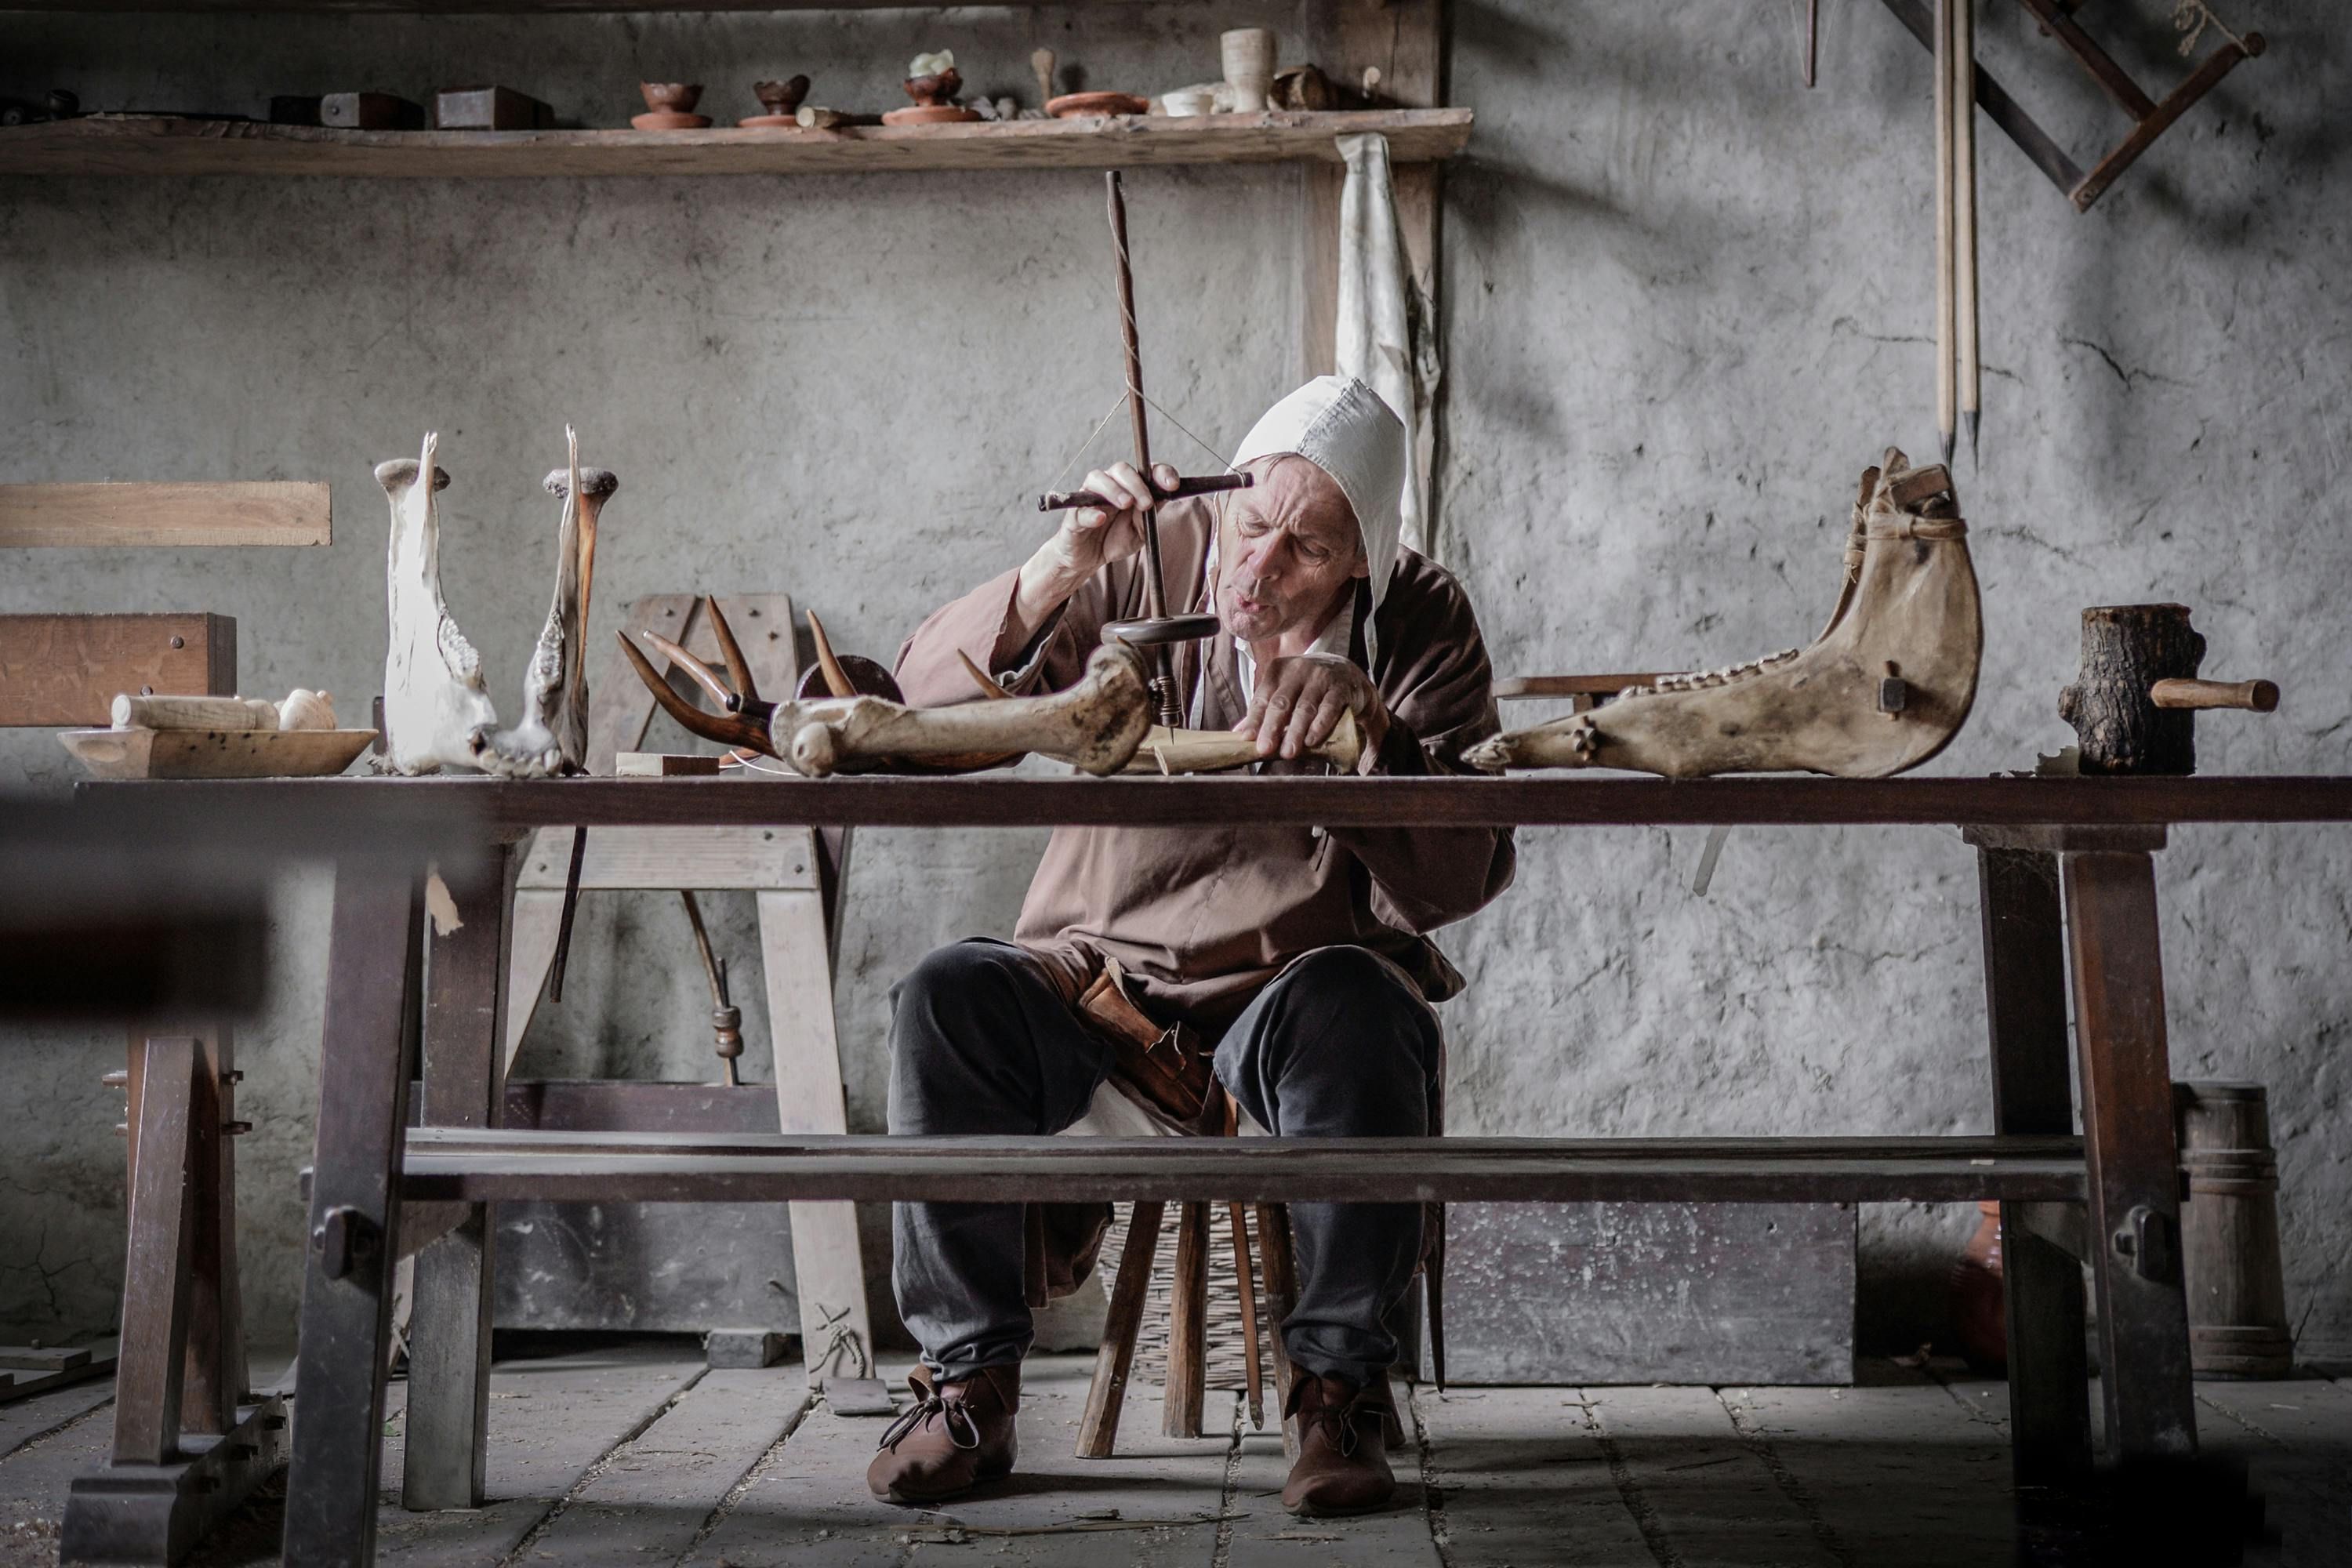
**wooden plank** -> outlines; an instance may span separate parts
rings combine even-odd
[[[458,1226],[418,1251],[410,1333],[408,1419],[412,1437],[402,1482],[403,1505],[412,1510],[478,1507],[484,1496],[496,1232],[485,1209],[478,1205]],[[421,1116],[426,1125],[494,1129],[502,1118],[509,902],[517,857],[504,849],[439,870],[458,922],[449,931],[431,921],[426,939]]]
[[[329,485],[321,481],[231,481],[202,483],[51,483],[0,485],[0,547],[178,548],[228,546],[323,546],[331,543]],[[16,150],[12,132],[0,138],[0,164],[7,164]],[[60,131],[79,121],[64,121],[48,128]]]
[[[905,7],[906,0],[21,0],[10,8],[31,11],[151,12],[211,15],[277,14],[331,15],[381,13],[433,16],[488,14],[517,15],[609,13],[617,11],[684,12],[844,10]],[[1161,0],[1061,0],[1060,10],[1165,2]]]
[[[57,1432],[112,1401],[115,1391],[114,1380],[102,1376],[77,1381],[35,1393],[0,1406],[0,1459]],[[5,1472],[0,1473],[0,1498],[13,1494]]]
[[[1587,1424],[1576,1390],[1556,1386],[1437,1391],[1425,1384],[1411,1391],[1410,1409],[1423,1436],[1423,1477],[1442,1493],[1442,1520],[1457,1564],[1547,1563],[1646,1564],[1654,1561],[1634,1512],[1628,1507],[1597,1434]],[[1713,1467],[1691,1472],[1705,1478]]]
[[[2292,1564],[2326,1563],[2341,1555],[2345,1520],[2352,1515],[2352,1391],[2325,1378],[2306,1377],[2275,1382],[2204,1382],[2196,1385],[2200,1405],[2213,1415],[2200,1422],[2205,1449],[2246,1458],[2253,1489],[2264,1499],[2267,1523],[2278,1533],[2278,1563]]]
[[[2055,856],[2045,853],[1980,846],[1979,855],[1981,923],[1996,1132],[2040,1136],[2071,1131],[2074,1125],[2063,934]],[[2022,1204],[2004,1205],[2001,1216],[2009,1377],[2019,1416],[2012,1455],[2017,1480],[2027,1485],[2059,1485],[2084,1471],[2091,1460],[2083,1268],[2072,1254],[2032,1230]]]
[[[235,618],[209,614],[127,614],[123,615],[0,615],[0,727],[109,726],[112,700],[117,694],[232,695],[237,677]]]
[[[1855,1218],[1853,1208],[1832,1205],[1542,1205],[1462,1204],[1449,1207],[1446,1263],[1448,1379],[1461,1384],[1652,1382],[1844,1384],[1854,1368]],[[1434,1374],[1424,1349],[1424,1375]]]
[[[81,820],[103,822],[103,810],[186,813],[181,821],[219,828],[267,821],[276,852],[288,857],[332,853],[360,833],[444,840],[457,827],[488,833],[548,826],[676,824],[837,826],[1229,826],[1233,820],[1333,826],[1835,825],[2130,826],[2352,821],[2352,775],[2025,778],[1915,777],[1861,781],[1790,776],[1676,780],[1521,774],[1504,777],[948,778],[846,776],[827,779],[506,780],[486,777],[404,780],[363,778],[85,782],[75,797],[98,810]]]
[[[415,959],[421,942],[422,900],[405,870],[356,858],[338,867],[331,934],[320,1079],[335,1091],[320,1096],[299,1330],[302,1436],[294,1448],[288,1485],[284,1557],[290,1568],[331,1568],[369,1561],[374,1547],[383,1384],[392,1315],[390,1283],[402,1200],[397,1173],[409,1080],[404,1058],[404,1019],[416,1005]],[[375,1246],[357,1247],[339,1276],[321,1245],[331,1214],[350,1221],[347,1230]]]
[[[163,1465],[180,1454],[183,1376],[194,1274],[189,1260],[196,1228],[192,1123],[196,1113],[197,1041],[188,1037],[150,1037],[146,1044],[139,1137],[142,1153],[132,1187],[129,1249],[124,1277],[125,1342],[118,1371],[119,1395],[110,1458],[115,1465]]]
[[[532,1152],[537,1134],[509,1134],[469,1147],[449,1135],[411,1141],[404,1192],[413,1201],[544,1199],[549,1201],[734,1202],[823,1199],[959,1201],[977,1188],[1005,1201],[1213,1201],[1768,1202],[1951,1201],[1985,1196],[2081,1201],[2085,1175],[2079,1159],[2016,1155],[1806,1155],[1801,1140],[1764,1160],[1706,1151],[1610,1150],[1608,1141],[1527,1140],[1500,1150],[1465,1140],[1250,1139],[1234,1147],[1160,1139],[1089,1139],[1079,1152],[1064,1140],[855,1137],[720,1141],[668,1134],[667,1150],[614,1141],[574,1141],[571,1151]]]
[[[928,1513],[875,1500],[863,1479],[884,1422],[837,1415],[820,1404],[761,1467],[690,1560],[701,1568],[719,1563],[792,1564],[793,1568],[872,1568],[930,1561],[937,1547],[910,1541],[957,1521],[983,1531],[1084,1526],[1084,1516],[1117,1510],[1118,1522],[1212,1520],[1220,1510],[1235,1415],[1234,1395],[1222,1390],[1210,1394],[1202,1439],[1165,1437],[1157,1397],[1139,1387],[1114,1459],[1082,1459],[1073,1455],[1092,1357],[1033,1355],[1024,1365],[1017,1472],[1013,1484],[988,1488]],[[1200,1568],[1213,1558],[1218,1528],[1211,1521],[1172,1527],[996,1537],[975,1533],[968,1551],[1035,1568],[1097,1568],[1111,1563],[1146,1568]],[[1253,1499],[1236,1506],[1265,1512],[1265,1503]],[[904,1363],[890,1369],[895,1383],[904,1377]]]
[[[582,890],[644,889],[741,890],[814,889],[817,886],[816,860],[810,829],[803,827],[702,826],[634,827],[591,834],[583,860]],[[572,832],[560,829],[538,834],[523,861],[520,888],[530,890],[563,889],[569,864]]]
[[[2190,1457],[2197,1447],[2179,1226],[2180,1183],[2168,1057],[2157,900],[2151,857],[2146,854],[2066,854],[2061,859],[2073,980],[2089,1184],[2088,1233],[2096,1293],[2107,1454],[2121,1459]]]
[[[779,1367],[765,1369],[713,1369],[693,1383],[642,1432],[614,1449],[569,1499],[533,1549],[573,1568],[634,1568],[681,1560],[700,1528],[741,1478],[801,1421],[809,1405],[809,1392],[802,1368]]]
[[[377,1561],[407,1568],[488,1568],[511,1560],[530,1531],[577,1490],[592,1468],[654,1420],[705,1373],[700,1359],[681,1357],[674,1346],[618,1345],[499,1365],[492,1373],[486,1508],[416,1514],[388,1506],[370,1518],[381,1535]],[[398,1429],[403,1451],[413,1439],[404,1424]],[[405,1451],[386,1455],[404,1464]]]
[[[780,1127],[783,1133],[842,1133],[846,1124],[823,897],[814,889],[759,892],[756,897]],[[855,1354],[837,1366],[825,1323],[853,1335],[868,1358],[874,1348],[856,1212],[847,1203],[793,1202],[789,1211],[804,1360],[811,1380],[821,1384],[827,1373],[857,1374]],[[803,863],[814,868],[813,847]]]
[[[1782,1488],[1766,1458],[1737,1430],[1717,1394],[1706,1388],[1649,1387],[1558,1390],[1563,1425],[1571,1424],[1581,1407],[1625,1507],[1633,1513],[1659,1561],[1699,1564],[1770,1563],[1780,1568],[1846,1568],[1857,1560],[1839,1557],[1818,1535],[1800,1503]]]
[[[2012,1561],[2016,1549],[2013,1501],[1999,1430],[1972,1421],[1943,1389],[1927,1381],[1873,1382],[1843,1389],[1751,1387],[1723,1390],[1722,1398],[1740,1429],[1768,1458],[1783,1485],[1814,1511],[1818,1534],[1845,1563],[1905,1564],[1905,1568],[1973,1568]]]
[[[1367,132],[1387,135],[1398,163],[1452,157],[1466,147],[1473,121],[1468,109],[1190,117],[1138,117],[851,128],[835,131],[710,129],[697,131],[369,132],[152,116],[98,115],[14,128],[0,137],[0,174],[109,175],[214,174],[427,177],[568,177],[606,175],[826,174],[984,169],[1087,169],[1301,161],[1339,162],[1336,137]]]
[[[541,1000],[561,933],[562,890],[522,888],[516,892],[511,916],[503,1068],[509,1070]],[[526,857],[526,866],[538,856],[535,845]],[[590,835],[592,851],[603,835]]]
[[[230,1131],[236,1121],[234,1030],[227,1023],[211,1021],[189,1032],[196,1042],[194,1111],[190,1131],[190,1196],[194,1211],[190,1255],[190,1315],[184,1372],[183,1431],[209,1436],[226,1435],[236,1426],[249,1389],[236,1238],[236,1137]]]

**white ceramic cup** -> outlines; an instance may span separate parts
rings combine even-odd
[[[1170,117],[1193,117],[1209,115],[1213,109],[1214,92],[1209,89],[1172,89],[1162,96],[1163,111]]]
[[[1224,79],[1233,92],[1234,112],[1260,112],[1269,108],[1269,96],[1276,67],[1276,36],[1271,28],[1255,27],[1230,30],[1220,35],[1221,55]]]

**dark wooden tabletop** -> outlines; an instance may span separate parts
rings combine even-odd
[[[1916,776],[1877,780],[1778,776],[1672,781],[1641,777],[1535,773],[1490,778],[1214,777],[901,777],[506,780],[477,777],[405,780],[362,778],[83,783],[76,794],[86,807],[183,820],[272,824],[294,854],[315,839],[349,844],[354,832],[494,833],[552,826],[740,825],[987,826],[1283,824],[1328,826],[1957,825],[2013,826],[2352,821],[2352,775],[2079,778]]]

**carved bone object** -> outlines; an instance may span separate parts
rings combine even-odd
[[[434,462],[438,435],[427,434],[418,459],[396,459],[377,465],[374,475],[390,500],[391,523],[387,572],[390,637],[384,669],[384,721],[387,763],[393,771],[404,774],[432,773],[448,768],[477,770],[498,720],[482,678],[479,657],[453,622],[444,602],[438,571],[438,515],[434,495],[449,482]]]
[[[493,736],[481,762],[490,771],[516,776],[550,776],[584,772],[587,747],[588,701],[585,642],[597,529],[602,507],[617,489],[617,479],[606,469],[579,467],[577,435],[567,426],[568,467],[548,473],[543,487],[559,500],[557,580],[549,616],[526,669],[521,722]]]
[[[1942,465],[1914,468],[1899,450],[1888,448],[1882,466],[1864,472],[1845,552],[1845,576],[1836,608],[1814,645],[1720,670],[1662,678],[1654,686],[1632,688],[1603,708],[1490,739],[1466,754],[1479,767],[1611,767],[1684,778],[1741,772],[1802,771],[1842,776],[1879,777],[1898,773],[1933,758],[1958,730],[1972,707],[1983,645],[1979,597],[1950,477]]]
[[[845,771],[962,771],[1000,764],[1030,751],[1055,757],[1097,775],[1116,772],[1132,757],[1150,725],[1148,679],[1141,657],[1123,647],[1098,648],[1080,682],[1065,691],[1045,696],[921,710],[871,695],[768,703],[760,699],[732,631],[714,603],[710,621],[729,673],[727,680],[674,642],[648,632],[646,639],[710,693],[727,711],[712,715],[673,692],[644,652],[623,635],[623,650],[660,706],[691,733],[774,756],[811,778]]]

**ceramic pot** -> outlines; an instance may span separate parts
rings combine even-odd
[[[1130,94],[1109,91],[1090,91],[1059,96],[1047,101],[1045,110],[1053,118],[1088,118],[1149,113],[1149,100]]]
[[[650,112],[632,117],[633,128],[648,131],[666,131],[706,128],[711,124],[710,117],[692,112],[703,89],[701,84],[663,83],[640,83],[640,89]]]
[[[953,100],[961,89],[962,79],[958,69],[952,67],[937,73],[906,79],[903,85],[914,106],[887,112],[881,117],[885,125],[909,125],[978,121],[982,118],[976,110],[956,105]]]
[[[1214,92],[1208,89],[1174,89],[1163,95],[1161,101],[1164,112],[1168,117],[1196,117],[1208,115],[1214,108]]]
[[[786,81],[762,81],[755,83],[752,90],[765,110],[762,114],[743,119],[738,123],[744,128],[771,128],[797,127],[796,112],[810,87],[810,79],[804,75],[796,75]]]
[[[2006,1366],[2005,1286],[2001,1250],[2000,1204],[1991,1201],[1981,1201],[1979,1224],[1947,1282],[1951,1322],[1958,1347],[1971,1367],[1987,1373],[2000,1373]]]
[[[1276,65],[1276,36],[1272,29],[1256,27],[1228,30],[1219,37],[1223,77],[1233,93],[1234,112],[1260,112],[1267,110]]]

